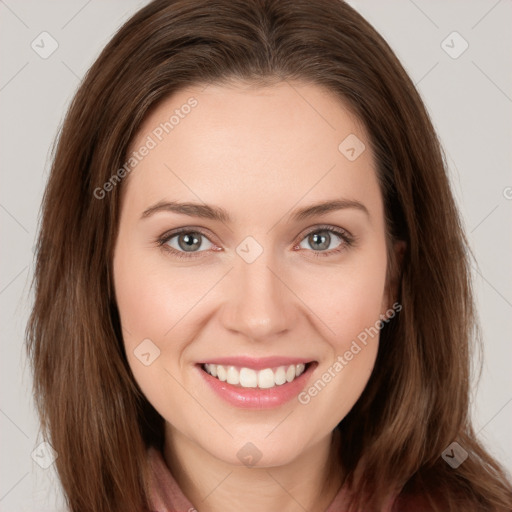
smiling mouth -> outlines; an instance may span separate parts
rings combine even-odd
[[[292,382],[299,377],[313,365],[318,364],[314,361],[311,362],[278,366],[274,367],[257,370],[251,368],[229,365],[225,365],[209,363],[201,364],[201,369],[219,381],[243,388],[253,388],[268,389],[286,384]]]

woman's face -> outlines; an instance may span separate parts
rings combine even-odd
[[[185,88],[165,101],[148,116],[129,150],[136,165],[125,179],[119,231],[114,254],[114,281],[129,366],[146,397],[167,422],[167,435],[179,437],[223,461],[240,465],[248,461],[267,466],[285,464],[330,435],[359,398],[372,372],[379,343],[375,327],[392,304],[386,293],[387,260],[383,204],[367,134],[338,98],[318,86],[284,82],[261,89],[241,84]],[[313,208],[323,202],[336,204]]]

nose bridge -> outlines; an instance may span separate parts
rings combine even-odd
[[[267,338],[290,328],[292,317],[293,306],[289,291],[280,279],[276,261],[272,256],[272,250],[265,250],[253,261],[237,256],[230,281],[232,288],[225,306],[226,310],[224,318],[225,327],[239,332],[249,338],[255,340]]]

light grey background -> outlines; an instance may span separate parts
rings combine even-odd
[[[351,0],[351,4],[377,28],[395,51],[420,91],[442,141],[448,160],[453,188],[478,265],[474,270],[474,279],[485,347],[483,374],[474,396],[473,418],[480,439],[512,472],[512,449],[510,431],[512,420],[512,383],[510,378],[512,317],[512,280],[510,270],[512,250],[512,177],[511,173],[512,47],[512,2],[508,0],[413,0]],[[129,0],[0,0],[0,36],[1,180],[0,203],[1,255],[0,283],[1,339],[0,454],[0,512],[65,510],[53,466],[43,470],[30,455],[41,441],[31,396],[31,379],[23,348],[23,335],[31,304],[29,287],[39,208],[49,168],[49,149],[81,78],[118,27],[146,1]],[[45,60],[30,47],[44,30],[58,42],[58,49]],[[463,49],[464,41],[452,34],[456,30],[470,46],[457,59],[450,56]]]

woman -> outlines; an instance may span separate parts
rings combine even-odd
[[[58,455],[56,464],[71,511],[221,510],[339,510],[512,510],[512,489],[504,470],[477,441],[468,413],[470,345],[475,325],[466,242],[452,196],[439,143],[417,91],[387,44],[350,6],[336,0],[157,1],[145,6],[120,29],[89,71],[71,106],[62,130],[44,200],[35,279],[36,298],[27,333],[41,423]]]

